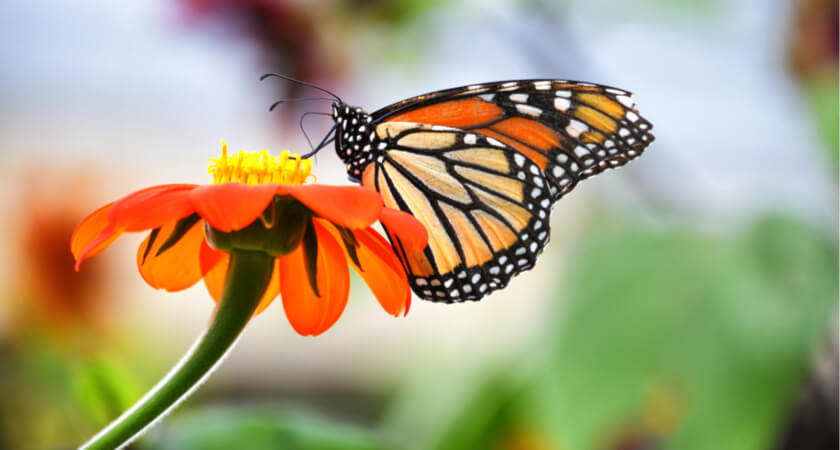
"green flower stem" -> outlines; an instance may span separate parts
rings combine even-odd
[[[264,252],[254,251],[232,250],[222,298],[208,328],[187,353],[158,384],[132,407],[81,447],[83,449],[109,449],[120,448],[128,444],[149,428],[189,395],[213,370],[233,346],[241,332],[254,313],[270,281],[274,265],[274,258]]]

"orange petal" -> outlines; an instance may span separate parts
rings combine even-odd
[[[389,208],[383,208],[380,214],[379,219],[388,231],[399,238],[403,245],[412,250],[422,251],[427,246],[428,240],[428,233],[422,223],[406,212]]]
[[[230,257],[228,253],[218,251],[212,248],[204,240],[200,249],[200,267],[206,288],[213,299],[217,303],[221,300]]]
[[[224,232],[228,232],[244,228],[253,222],[267,208],[279,186],[275,184],[248,185],[240,183],[225,183],[221,184],[200,186],[191,191],[189,197],[196,211],[213,227]]]
[[[200,264],[203,275],[206,288],[215,302],[218,303],[222,296],[230,258],[230,254],[213,249],[204,241],[201,247],[200,254]],[[280,292],[279,275],[278,265],[275,259],[275,264],[273,274],[265,293],[254,315],[261,313],[264,309],[270,305]]]
[[[195,224],[173,245],[157,255],[158,251],[174,230],[176,221],[172,221],[160,228],[157,233],[152,232],[143,242],[138,249],[137,262],[141,275],[147,283],[156,289],[163,289],[170,292],[179,291],[190,287],[203,277],[200,265],[200,248],[204,240],[203,221],[199,221]],[[150,238],[154,234],[155,238],[150,247]]]
[[[280,278],[279,265],[275,260],[273,274],[268,286],[256,310],[255,315],[259,314],[265,310],[274,300],[280,292]]]
[[[195,210],[189,200],[189,193],[197,186],[190,184],[171,184],[150,187],[133,193],[115,202],[112,207],[109,214],[109,223],[116,229],[123,231],[141,231],[159,227],[170,221],[179,219],[189,215]]]
[[[278,189],[278,193],[288,193],[296,198],[315,213],[331,222],[346,228],[355,229],[361,229],[367,227],[378,219],[383,203],[379,194],[374,190],[358,186],[336,186],[311,184],[313,185],[282,186]]]
[[[108,246],[121,234],[113,230],[108,228],[108,216],[113,202],[101,207],[83,219],[74,231],[71,240],[71,250],[76,260],[76,270],[78,270],[83,260],[96,254]]]
[[[329,231],[321,224],[316,221],[314,225],[318,241],[318,248],[316,281],[321,297],[316,296],[309,282],[304,259],[304,250],[302,245],[291,253],[277,259],[283,305],[288,319],[295,331],[304,336],[321,334],[333,325],[341,315],[346,305],[349,293],[349,271],[342,248]]]
[[[348,260],[365,281],[385,311],[392,315],[397,316],[407,308],[407,302],[410,298],[410,290],[406,274],[401,263],[392,249],[391,245],[378,233],[369,227],[368,229],[353,232],[359,244],[357,254],[361,267],[357,267],[349,258]]]

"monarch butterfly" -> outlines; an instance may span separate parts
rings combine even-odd
[[[404,264],[413,291],[423,299],[444,302],[476,300],[506,286],[512,277],[533,267],[549,238],[549,216],[553,203],[572,190],[579,181],[638,157],[653,140],[652,125],[638,114],[628,91],[590,83],[560,80],[515,80],[471,85],[428,93],[400,101],[370,114],[358,107],[350,106],[329,91],[310,85],[335,97],[331,114],[335,126],[312,152],[316,152],[334,140],[336,152],[346,165],[350,178],[381,193],[386,206],[409,212],[425,225],[429,233],[429,245],[421,252],[408,249],[387,229],[392,244]]]

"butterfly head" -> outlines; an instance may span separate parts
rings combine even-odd
[[[340,159],[348,165],[347,170],[350,177],[355,180],[359,180],[366,165],[373,160],[374,141],[376,137],[375,128],[371,123],[371,116],[361,108],[348,105],[342,102],[335,102],[332,106],[332,116],[335,123],[335,148]]]

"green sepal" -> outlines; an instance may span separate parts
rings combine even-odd
[[[229,252],[235,249],[254,251],[261,251],[276,257],[285,255],[296,249],[300,243],[306,229],[311,222],[312,214],[304,205],[292,197],[286,196],[275,196],[272,202],[259,218],[243,229],[230,232],[222,232],[205,223],[205,236],[208,243],[212,248],[220,251]]]
[[[317,236],[314,228],[314,224],[311,221],[306,228],[303,237],[302,242],[304,253],[304,261],[309,281],[315,295],[320,298],[321,296],[318,290],[317,281],[317,267],[318,247]]]
[[[177,221],[171,234],[155,253],[155,256],[158,256],[173,246],[201,219],[200,215],[198,213],[194,213]],[[149,247],[151,247],[151,238]]]
[[[363,270],[357,253],[357,249],[359,245],[358,241],[352,231],[348,229],[343,227],[337,226],[339,232],[343,241],[345,247],[349,256],[353,262],[359,269],[359,270]]]
[[[153,229],[150,233],[149,238],[145,249],[143,253],[141,264],[145,264],[146,259],[161,229],[160,227]]]

